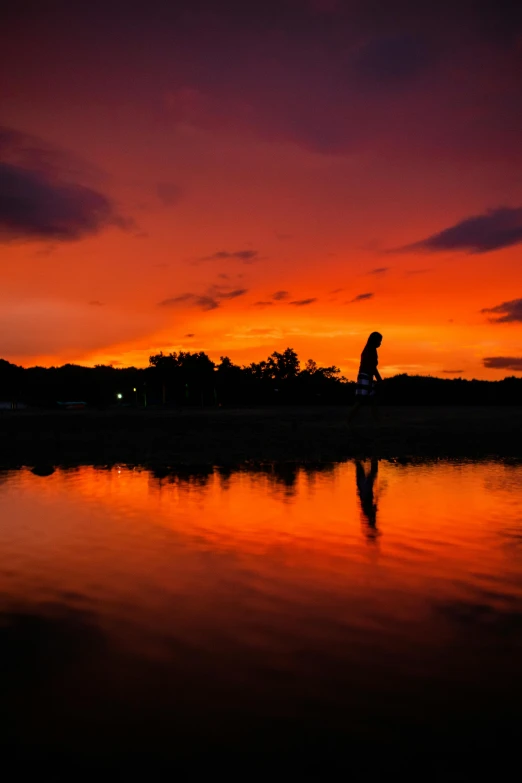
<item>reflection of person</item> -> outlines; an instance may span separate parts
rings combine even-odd
[[[375,422],[379,422],[380,418],[375,401],[375,385],[374,378],[380,383],[382,379],[377,368],[378,362],[377,348],[382,344],[382,335],[378,332],[372,332],[369,337],[365,346],[362,352],[355,393],[356,397],[355,402],[348,416],[348,423],[352,423],[351,422],[363,404],[370,403],[373,418]]]
[[[366,472],[364,464],[359,460],[355,460],[357,490],[359,497],[362,511],[368,526],[368,537],[374,537],[378,534],[377,527],[377,502],[374,493],[374,484],[377,477],[378,469],[378,459],[372,456],[369,472]]]

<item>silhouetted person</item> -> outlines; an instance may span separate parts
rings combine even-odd
[[[361,360],[357,378],[356,393],[356,399],[348,417],[348,425],[353,419],[363,405],[369,403],[374,421],[379,423],[380,417],[376,406],[375,397],[375,385],[374,378],[380,383],[382,379],[377,368],[378,362],[377,348],[382,344],[382,335],[377,332],[372,332],[369,337],[361,355]]]
[[[368,536],[374,538],[378,533],[376,524],[377,508],[377,503],[374,494],[374,485],[378,470],[378,459],[372,456],[369,473],[366,473],[364,464],[359,460],[355,460],[357,490],[359,497],[362,511],[368,526]]]

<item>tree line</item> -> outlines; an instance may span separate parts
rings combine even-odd
[[[100,364],[92,368],[70,364],[59,367],[38,367],[24,368],[0,359],[0,402],[38,407],[58,407],[63,403],[80,402],[103,409],[111,406],[230,407],[261,405],[291,405],[352,404],[355,394],[355,381],[346,379],[336,366],[320,366],[310,358],[303,367],[294,349],[286,348],[282,353],[275,351],[265,360],[241,366],[222,355],[219,363],[213,362],[205,352],[174,352],[151,355],[147,368],[118,368]],[[378,395],[382,404],[514,405],[522,403],[522,378],[510,377],[497,381],[454,379],[400,374],[383,380],[378,389]]]

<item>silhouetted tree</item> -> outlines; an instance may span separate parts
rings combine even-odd
[[[81,401],[100,407],[143,404],[146,398],[149,404],[213,405],[217,402],[223,405],[322,404],[352,404],[356,384],[344,378],[336,365],[322,367],[310,358],[301,370],[298,356],[293,349],[287,347],[282,353],[275,351],[265,360],[242,367],[233,363],[229,357],[221,356],[218,366],[203,352],[195,353],[185,352],[151,355],[148,368],[117,368],[99,364],[92,368],[69,364],[59,367],[39,367],[23,368],[0,358],[0,402],[21,402],[34,406],[56,406],[59,401]],[[383,404],[428,405],[507,405],[520,404],[522,399],[522,378],[511,376],[499,381],[483,381],[400,374],[384,380],[377,390]]]
[[[192,353],[182,351],[178,353],[173,352],[167,355],[160,353],[149,357],[149,364],[155,369],[157,378],[161,386],[161,396],[162,402],[175,402],[179,404],[210,404],[214,397],[214,364],[204,352]]]
[[[246,391],[246,386],[248,381],[247,374],[240,366],[233,363],[229,357],[225,356],[220,356],[220,365],[217,365],[215,376],[217,403],[220,405],[240,404],[245,401]]]
[[[300,364],[298,357],[295,351],[287,347],[283,353],[274,352],[269,356],[264,368],[264,374],[269,378],[279,382],[296,378],[299,372]]]

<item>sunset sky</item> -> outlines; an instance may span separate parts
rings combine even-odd
[[[494,379],[522,372],[522,10],[503,0],[426,0],[182,0],[137,2],[18,0],[2,18],[0,57],[0,357],[24,366],[72,363],[146,366],[152,353],[203,350],[216,362],[224,354],[240,365],[266,358],[272,351],[292,347],[301,359],[336,365],[353,381],[368,333],[377,329],[384,335],[379,366],[384,377],[398,373]]]

